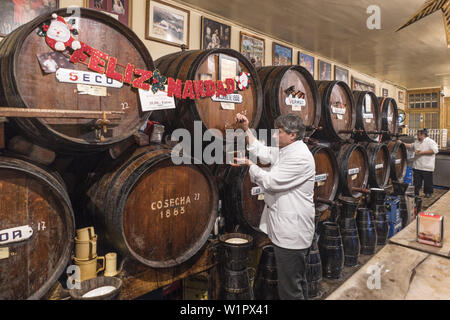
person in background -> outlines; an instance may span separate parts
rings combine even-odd
[[[283,300],[303,300],[308,298],[308,289],[306,277],[306,258],[312,243],[315,227],[315,209],[313,200],[315,172],[315,161],[306,144],[302,141],[305,131],[302,119],[293,114],[282,115],[275,120],[275,126],[276,130],[273,137],[278,141],[279,148],[265,146],[257,140],[249,129],[249,121],[243,114],[236,114],[237,126],[246,132],[250,153],[271,164],[270,170],[264,170],[248,159],[236,159],[238,164],[232,166],[245,165],[249,166],[249,172],[252,181],[263,189],[265,205],[260,222],[260,229],[267,234],[273,244],[277,268],[279,297]]]
[[[415,156],[413,166],[413,175],[415,191],[415,195],[418,196],[423,182],[424,186],[424,193],[426,198],[432,197],[433,189],[433,174],[435,167],[435,155],[439,152],[437,143],[435,141],[428,137],[428,130],[426,129],[419,130],[417,134],[417,140],[411,144],[405,144],[407,148],[413,149],[415,152]]]

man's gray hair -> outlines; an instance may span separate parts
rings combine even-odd
[[[274,123],[275,128],[281,129],[285,131],[287,133],[296,133],[296,140],[300,140],[304,138],[305,133],[305,129],[306,129],[301,118],[294,114],[285,114],[287,115],[282,115],[277,118],[276,119]]]

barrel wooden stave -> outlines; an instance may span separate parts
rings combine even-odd
[[[156,66],[164,75],[185,81],[188,80],[219,80],[219,57],[222,55],[238,59],[238,64],[239,72],[242,70],[250,74],[250,87],[243,91],[238,91],[243,97],[243,104],[235,104],[235,110],[225,110],[221,107],[221,103],[212,101],[212,99],[207,97],[195,100],[185,99],[175,99],[177,107],[175,110],[164,110],[164,116],[154,119],[162,121],[171,132],[178,128],[185,128],[192,133],[194,132],[194,121],[202,121],[203,125],[203,130],[210,129],[217,129],[224,137],[226,129],[231,129],[235,127],[235,114],[244,112],[249,120],[249,124],[251,128],[257,128],[261,117],[262,109],[262,91],[260,82],[256,71],[254,67],[248,60],[248,59],[235,50],[229,49],[212,49],[208,50],[193,50],[181,52],[162,57],[155,61]],[[222,138],[217,132],[211,132],[215,137]]]
[[[88,210],[92,216],[96,227],[108,243],[125,255],[129,255],[147,266],[160,268],[176,266],[186,261],[199,251],[206,242],[212,230],[217,214],[218,190],[209,171],[204,165],[174,165],[170,157],[170,149],[160,146],[151,146],[138,149],[131,155],[125,155],[115,163],[90,186],[87,194],[89,201]]]
[[[393,181],[400,182],[402,181],[406,173],[407,165],[407,152],[405,144],[399,140],[395,141],[391,141],[387,144],[390,154],[390,176]]]
[[[126,111],[119,122],[113,121],[114,126],[109,127],[102,139],[98,139],[93,123],[96,120],[81,119],[21,118],[14,120],[18,127],[26,134],[29,139],[48,148],[64,153],[95,152],[101,151],[113,144],[126,139],[136,132],[144,123],[149,116],[149,112],[140,112],[138,91],[125,83],[122,88],[107,88],[108,96],[79,95],[75,84],[59,83],[54,75],[45,75],[41,69],[36,55],[48,53],[52,51],[41,37],[36,34],[36,27],[51,19],[51,14],[43,15],[15,30],[3,40],[0,46],[0,72],[3,78],[0,102],[5,105],[24,108],[82,110],[91,111]],[[146,47],[133,31],[113,18],[94,10],[81,8],[79,23],[80,40],[91,46],[117,58],[120,64],[132,63],[138,68],[150,70],[154,69],[153,61]],[[88,71],[87,66],[81,63],[76,64],[68,63],[70,69]],[[67,9],[61,9],[55,12],[64,17],[68,16]],[[127,103],[128,109],[122,110],[122,103]],[[124,71],[122,67],[117,67],[118,72]],[[108,34],[108,42],[104,36]]]
[[[367,91],[353,91],[354,97],[355,98],[356,116],[355,129],[360,130],[364,132],[355,134],[355,139],[359,141],[378,142],[380,135],[372,133],[366,133],[372,131],[381,131],[381,113],[379,104],[377,96],[373,92]]]
[[[398,107],[395,99],[391,98],[380,97],[378,98],[381,112],[381,119],[382,117],[381,126],[382,130],[387,131],[383,136],[383,140],[389,140],[391,136],[398,132],[397,131],[398,127],[397,123],[398,115]]]
[[[391,166],[390,161],[390,155],[389,150],[385,144],[379,143],[366,143],[361,145],[363,145],[367,151],[369,164],[369,185],[374,188],[384,188],[389,182]]]
[[[0,261],[0,299],[38,299],[42,297],[64,271],[70,258],[75,230],[73,213],[71,204],[64,186],[59,179],[43,168],[22,160],[1,156],[0,163],[0,230],[29,225],[33,230],[33,236],[25,241],[1,245],[2,249],[8,248],[9,254]]]

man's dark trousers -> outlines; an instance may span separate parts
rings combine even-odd
[[[424,193],[427,194],[432,194],[433,192],[433,173],[434,172],[415,169],[413,169],[414,174],[413,175],[414,179],[415,195],[418,196],[421,188],[422,186],[422,181],[424,184]]]
[[[274,245],[274,250],[276,262],[278,279],[278,289],[280,300],[307,300],[308,296],[308,288],[306,276],[306,259],[309,249],[310,248],[302,249],[286,249]]]

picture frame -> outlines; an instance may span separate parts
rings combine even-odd
[[[349,72],[347,69],[339,67],[340,66],[335,65],[335,80],[345,82],[348,86],[349,84]]]
[[[265,56],[265,40],[262,38],[240,31],[240,52],[251,61],[254,59],[255,61],[254,65],[257,68],[264,66]]]
[[[131,28],[132,4],[132,0],[85,0],[85,7],[96,10],[100,11],[111,16],[117,20],[121,22],[130,28]]]
[[[173,5],[156,0],[147,0],[146,13],[146,39],[155,41],[178,47],[185,46],[187,50],[189,46],[190,11],[189,11]]]
[[[239,71],[239,60],[236,58],[223,54],[219,54],[219,72],[218,74],[219,80],[225,81],[225,79],[230,78],[235,79],[237,75],[238,77]]]
[[[273,41],[272,52],[272,65],[277,66],[292,65],[292,59],[293,49],[277,43]]]
[[[39,7],[32,9],[25,9],[26,3],[22,4],[23,5],[16,4],[11,0],[0,0],[1,9],[0,12],[0,36],[4,37],[22,25],[32,20],[38,16],[44,14],[49,13],[59,8],[59,0],[49,0],[47,5],[43,5],[43,4]],[[22,6],[21,10],[15,10],[16,6]]]
[[[205,50],[206,49],[229,48],[231,47],[231,26],[226,24],[221,23],[203,16],[202,15],[201,26],[201,48]]]
[[[401,103],[405,103],[405,95],[404,91],[398,91],[398,102]]]
[[[299,52],[298,55],[298,64],[308,70],[313,77],[314,77],[315,58],[312,56],[308,55],[304,53]]]
[[[388,89],[384,88],[382,90],[382,95],[385,99],[386,98],[389,96],[389,92]]]
[[[370,91],[374,93],[376,93],[376,85],[372,83],[367,82],[360,79],[358,79],[354,77],[352,77],[352,90],[355,91]]]
[[[320,60],[319,61],[319,74],[318,76],[320,81],[331,81],[332,79],[332,74],[331,76],[332,71],[332,67],[330,63]]]

